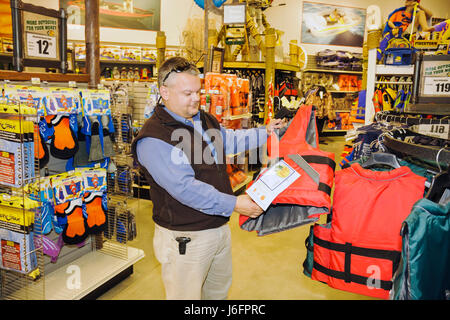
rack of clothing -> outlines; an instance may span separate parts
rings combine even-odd
[[[386,299],[450,299],[450,211],[450,141],[448,135],[449,118],[444,116],[425,117],[386,111],[378,113],[373,123],[348,132],[347,139],[353,141],[353,147],[347,151],[346,158],[341,164],[342,170],[336,172],[332,209],[325,224],[314,224],[306,241],[307,256],[303,264],[305,275],[338,289]],[[440,126],[444,128],[441,132],[433,132]],[[359,189],[357,198],[351,193]]]

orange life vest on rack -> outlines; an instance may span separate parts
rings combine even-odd
[[[388,299],[392,284],[391,280],[400,260],[402,239],[400,233],[402,223],[409,214],[415,202],[423,197],[425,178],[417,175],[405,166],[389,171],[374,171],[362,168],[360,164],[354,163],[348,168],[336,172],[333,202],[333,212],[331,222],[323,225],[317,224],[312,228],[312,239],[307,239],[309,250],[313,247],[313,266],[311,274],[311,278],[325,283],[334,288],[380,298]]]
[[[273,134],[268,140],[267,145],[269,159],[281,158],[300,174],[299,178],[275,198],[269,208],[260,216],[256,219],[241,215],[239,220],[240,228],[249,231],[257,231],[260,236],[276,232],[317,221],[321,214],[326,214],[330,212],[331,202],[330,196],[334,178],[335,161],[333,153],[320,150],[314,111],[312,106],[302,105],[297,112],[285,133],[279,141]],[[299,154],[320,176],[318,185],[299,165],[288,157],[294,154]]]

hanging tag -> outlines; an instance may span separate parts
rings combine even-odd
[[[34,85],[39,85],[41,83],[40,78],[36,77],[32,78],[31,79],[31,83]]]
[[[412,129],[414,131],[421,134],[448,140],[449,138],[450,140],[450,124],[420,124],[418,125],[414,125]]]

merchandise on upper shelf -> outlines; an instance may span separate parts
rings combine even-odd
[[[316,55],[316,63],[319,68],[329,68],[339,70],[345,70],[362,71],[362,53],[353,53],[346,51],[340,50],[334,51],[336,50],[324,49],[326,50],[319,51]]]
[[[230,128],[237,129],[241,128],[241,119],[246,117],[250,114],[249,103],[249,80],[247,79],[238,78],[235,74],[217,73],[208,72],[205,77],[204,86],[205,93],[201,95],[200,109],[201,109],[214,115],[225,127]]]

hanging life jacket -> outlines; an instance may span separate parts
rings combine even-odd
[[[424,197],[414,204],[411,212],[404,222],[401,230],[402,242],[402,246],[401,261],[398,269],[393,279],[393,287],[390,293],[390,298],[396,300],[450,300],[450,201],[443,205],[433,202]]]
[[[313,279],[326,283],[331,287],[342,290],[379,298],[388,299],[392,284],[391,280],[400,260],[402,240],[400,234],[402,223],[409,214],[414,203],[423,197],[425,178],[417,175],[408,167],[404,166],[388,171],[374,171],[362,168],[359,163],[354,163],[350,167],[336,172],[332,217],[331,222],[323,225],[316,224],[311,228],[311,232],[306,241],[308,252],[304,265],[304,273]]]
[[[300,177],[274,199],[268,209],[257,218],[250,218],[241,214],[239,221],[240,227],[244,230],[257,232],[259,236],[270,234],[317,221],[320,215],[329,213],[331,205],[330,193],[333,184],[335,167],[334,154],[320,150],[314,111],[312,106],[302,105],[297,112],[280,141],[273,134],[267,141],[269,160],[282,159],[301,175]],[[291,155],[300,155],[319,175],[319,181],[315,181],[308,173],[289,157]]]

